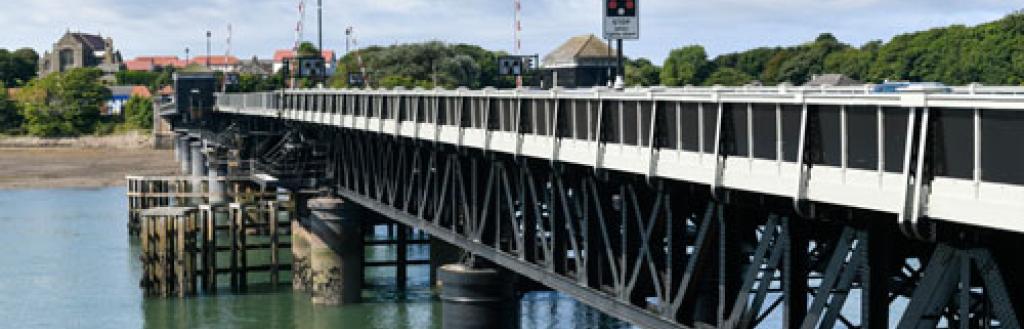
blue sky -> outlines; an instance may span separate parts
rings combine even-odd
[[[1024,5],[1019,0],[640,0],[642,40],[626,43],[626,55],[648,57],[660,63],[671,48],[692,44],[703,44],[712,55],[762,46],[789,45],[811,40],[821,32],[832,32],[842,40],[857,45],[876,39],[886,40],[897,34],[953,24],[971,25],[998,19]],[[195,52],[205,52],[204,32],[208,29],[214,32],[213,54],[224,54],[227,25],[231,22],[234,32],[232,54],[243,58],[271,56],[274,49],[291,47],[295,36],[296,0],[1,0],[0,19],[6,30],[0,34],[0,48],[28,47],[46,49],[67,29],[109,35],[115,39],[115,45],[128,58],[140,55],[184,55],[184,48],[189,47]],[[430,40],[478,44],[493,50],[510,50],[512,45],[512,0],[325,0],[325,43],[328,48],[344,50],[344,27],[354,25],[361,45],[383,45]],[[546,54],[571,35],[600,33],[602,0],[523,0],[523,41],[525,53]],[[316,40],[315,0],[307,0],[306,39]]]

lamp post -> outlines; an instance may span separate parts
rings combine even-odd
[[[209,69],[211,66],[211,44],[212,32],[208,30],[209,31],[206,31],[207,44],[207,48],[206,67]]]
[[[323,26],[322,21],[322,0],[318,0],[317,2],[318,8],[318,50],[319,48],[322,52],[323,50],[323,35],[322,30]]]
[[[189,63],[190,59],[190,49],[191,48],[187,47],[185,49],[185,55],[186,59],[185,63],[186,67]]]
[[[345,51],[346,49],[346,54],[350,53],[351,42],[351,38],[353,33],[353,27],[349,26],[350,27],[347,27],[345,31],[346,39],[346,46]]]

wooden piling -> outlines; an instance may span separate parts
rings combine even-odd
[[[229,267],[230,279],[230,287],[233,292],[239,291],[238,260],[238,217],[240,217],[240,206],[237,202],[230,205],[229,217],[230,255]]]
[[[267,222],[269,227],[271,255],[270,266],[270,280],[272,285],[276,286],[280,283],[279,270],[279,242],[278,227],[279,225],[277,217],[278,213],[278,203],[275,201],[267,201],[265,210],[268,219]]]

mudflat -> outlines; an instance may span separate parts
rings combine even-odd
[[[0,147],[0,189],[69,188],[96,188],[116,186],[125,186],[125,175],[138,175],[151,176],[174,175],[179,167],[173,158],[173,150],[155,150],[147,148],[89,148],[67,147],[28,147],[8,148]]]

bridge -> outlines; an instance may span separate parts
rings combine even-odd
[[[466,252],[459,265],[439,268],[446,328],[514,326],[500,320],[507,309],[500,303],[513,298],[510,276],[568,294],[603,312],[645,328],[754,328],[773,318],[785,328],[1019,328],[1024,305],[1024,266],[1015,253],[1024,245],[1024,111],[1024,88],[972,86],[960,87],[915,86],[896,92],[877,92],[871,87],[740,87],[554,90],[340,90],[318,89],[218,95],[213,111],[190,113],[176,123],[183,139],[201,140],[205,152],[224,161],[253,163],[251,170],[272,178],[287,190],[317,191],[315,211],[327,212],[352,203]],[[323,214],[299,220],[308,228]],[[344,235],[346,227],[326,230]],[[458,312],[489,315],[459,317]],[[336,247],[344,260],[346,247]]]

